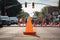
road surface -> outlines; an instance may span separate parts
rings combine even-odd
[[[17,25],[13,25],[17,27],[11,27],[13,26],[0,28],[0,40],[60,40],[60,27],[33,27],[36,33],[36,35],[24,35],[23,32],[24,32],[26,27],[19,27]]]

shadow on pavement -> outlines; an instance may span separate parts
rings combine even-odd
[[[29,35],[32,36],[40,38],[40,36],[36,35]]]

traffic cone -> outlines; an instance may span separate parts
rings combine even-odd
[[[33,29],[31,19],[29,15],[28,20],[26,26],[26,28],[25,32],[22,32],[26,35],[35,35],[37,33],[33,31],[35,30]]]
[[[54,22],[53,24],[51,21],[50,26],[54,26]]]
[[[34,26],[38,25],[36,24],[38,23],[34,22]]]
[[[60,23],[57,25],[60,26]]]
[[[20,22],[18,22],[18,26],[21,26]]]
[[[44,25],[47,26],[47,25],[46,21]]]
[[[53,23],[54,28],[56,25],[57,27],[56,23]]]
[[[46,26],[50,26],[51,22],[48,22],[50,23]]]
[[[41,24],[43,25],[41,26],[47,26],[46,22]]]

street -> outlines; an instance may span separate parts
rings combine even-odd
[[[0,0],[0,40],[60,40],[60,0]]]
[[[33,27],[35,32],[36,32],[36,35],[24,35],[23,32],[24,32],[26,27],[20,27],[17,25],[12,25],[10,26],[6,27],[8,26],[1,28],[0,29],[0,40],[60,40],[60,27]],[[13,26],[13,27],[12,28],[12,26]],[[14,28],[14,26],[15,26],[15,27]]]

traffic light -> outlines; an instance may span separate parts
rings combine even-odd
[[[25,8],[27,8],[27,2],[25,2]]]
[[[34,8],[34,2],[32,2],[32,8]]]

